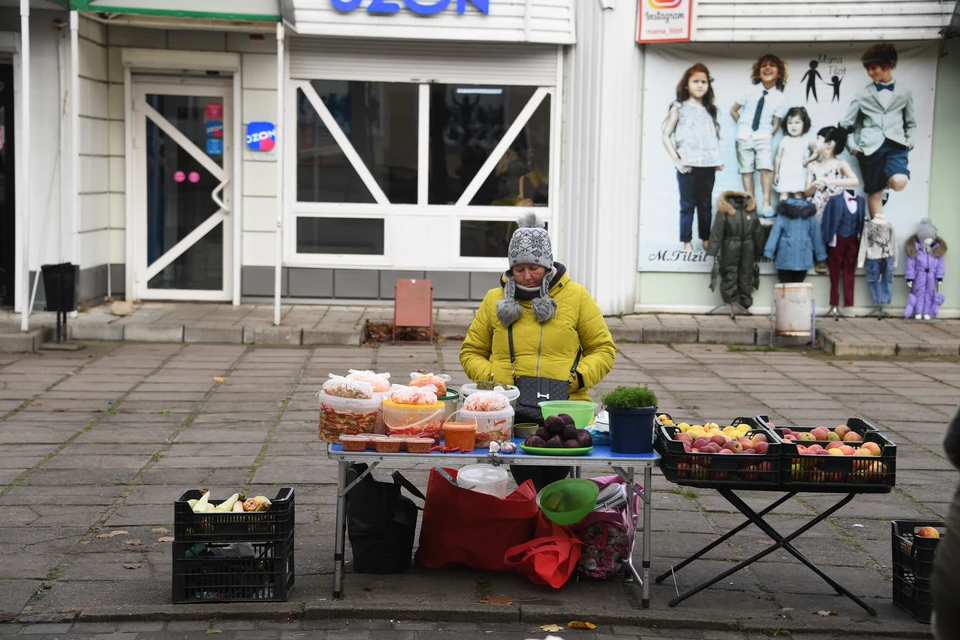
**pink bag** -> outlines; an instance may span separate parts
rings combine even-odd
[[[582,520],[571,527],[572,531],[583,543],[582,553],[577,568],[582,576],[595,579],[605,579],[621,575],[627,567],[626,562],[630,555],[634,539],[628,518],[626,503],[613,508],[590,513]],[[644,488],[636,482],[633,498],[633,518],[635,526],[638,519],[642,502],[639,493]],[[618,476],[591,478],[602,489],[613,484],[627,484]]]

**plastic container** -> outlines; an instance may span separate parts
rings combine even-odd
[[[611,452],[625,454],[647,454],[653,452],[654,442],[654,421],[656,413],[656,407],[650,407],[627,409],[622,409],[607,407],[606,409],[609,419],[610,447]]]
[[[394,437],[378,438],[374,442],[376,451],[380,453],[398,453],[404,441],[403,438]]]
[[[594,419],[594,412],[598,405],[592,402],[567,400],[561,401],[544,401],[539,403],[543,419],[560,414],[568,414],[573,418],[577,428],[582,429],[593,423]]]
[[[445,406],[443,402],[438,402],[432,405],[404,405],[395,403],[386,398],[383,402],[383,418],[388,435],[399,437],[429,437],[435,441],[439,440]]]
[[[503,468],[485,464],[476,464],[462,467],[457,473],[457,482],[460,487],[501,498],[502,499],[506,497],[508,478],[507,470]]]
[[[547,518],[556,524],[563,526],[570,525],[580,522],[584,517],[595,510],[599,489],[598,485],[590,479],[568,478],[550,484],[543,488],[537,495],[537,504]]]
[[[513,434],[514,411],[511,406],[501,411],[473,411],[461,410],[456,413],[467,422],[476,422],[477,428],[476,447],[487,447],[492,441],[503,442],[511,441]]]
[[[377,395],[372,399],[341,398],[320,392],[317,396],[320,402],[319,437],[323,441],[337,443],[341,435],[357,435],[377,432],[381,418],[381,409],[382,397]]]
[[[510,385],[498,385],[504,388],[503,394],[507,397],[510,402],[512,408],[516,410],[517,401],[520,394],[519,390],[516,386]],[[476,383],[469,383],[461,386],[459,391],[460,395],[460,402],[461,406],[466,398],[478,391]]]
[[[445,406],[443,418],[445,420],[451,415],[457,411],[460,398],[460,394],[455,390],[448,388],[446,394],[442,395],[438,395],[438,401],[443,402]]]
[[[454,447],[462,451],[473,451],[477,446],[476,440],[477,434],[477,425],[476,420],[469,416],[464,416],[462,412],[454,412],[447,420],[444,424],[442,430],[444,444],[449,447]]]
[[[921,527],[928,526],[937,529],[942,538],[947,533],[943,522],[894,520],[891,524],[892,558],[893,570],[893,602],[921,622],[930,623],[933,607],[930,581],[933,571],[933,565],[937,548],[940,542],[940,538],[928,538],[917,536],[916,531]]]
[[[364,451],[367,447],[368,443],[371,439],[364,435],[340,435],[340,441],[343,451]]]
[[[431,449],[434,445],[434,441],[429,438],[405,438],[405,447],[408,453],[429,454]]]
[[[514,437],[525,439],[535,434],[539,427],[539,425],[535,423],[514,423]]]
[[[776,332],[778,336],[811,336],[813,305],[813,283],[806,283],[788,283],[775,285],[775,310]]]

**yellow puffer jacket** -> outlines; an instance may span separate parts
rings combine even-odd
[[[583,352],[569,396],[573,400],[591,400],[587,390],[600,382],[611,370],[615,359],[616,349],[609,330],[597,304],[587,290],[565,274],[550,288],[550,295],[558,303],[555,316],[542,325],[543,330],[539,374],[537,370],[537,355],[542,326],[534,319],[530,301],[519,301],[524,313],[513,325],[517,376],[535,376],[566,380],[581,345]],[[502,287],[488,291],[469,329],[460,353],[460,362],[470,380],[493,380],[502,384],[513,384],[507,329],[496,316],[496,304],[504,298]]]

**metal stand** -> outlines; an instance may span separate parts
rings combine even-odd
[[[851,493],[789,535],[783,536],[762,518],[794,496],[796,492],[789,492],[761,511],[757,513],[730,489],[725,488],[716,490],[740,512],[746,516],[747,520],[717,540],[711,543],[655,579],[658,584],[691,562],[701,557],[712,549],[753,523],[770,538],[774,540],[775,544],[739,563],[734,567],[674,598],[668,604],[672,607],[781,548],[787,551],[828,583],[838,594],[846,596],[873,616],[878,615],[874,609],[826,574],[791,544],[793,540],[812,528],[850,502],[857,494]]]
[[[707,316],[714,314],[723,307],[727,307],[727,309],[731,318],[735,320],[736,314],[736,310],[739,310],[740,315],[752,315],[750,311],[745,308],[737,302],[730,303],[722,303],[714,307],[714,308],[707,312]]]
[[[876,305],[873,310],[865,315],[864,317],[876,317],[879,321],[890,316],[886,313],[882,305]]]

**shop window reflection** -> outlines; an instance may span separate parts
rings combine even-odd
[[[460,257],[507,258],[508,246],[513,233],[519,227],[515,221],[489,221],[465,220],[460,222]],[[545,228],[549,229],[549,225],[545,224]]]
[[[491,87],[433,84],[430,88],[430,148],[429,205],[455,205],[535,92],[537,87]],[[470,206],[546,206],[548,202],[550,136],[550,96],[546,96],[470,201]]]
[[[415,204],[417,200],[417,166],[418,85],[410,83],[395,83],[329,80],[313,80],[311,84],[389,201],[396,204]],[[302,91],[298,91],[297,102],[298,123],[297,134],[297,199],[302,202],[373,203],[375,199],[312,105]]]

